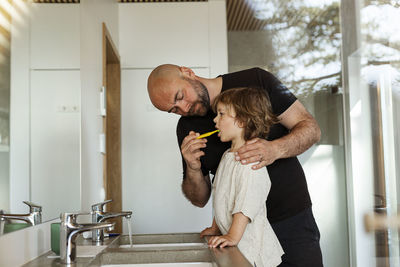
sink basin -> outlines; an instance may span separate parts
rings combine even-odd
[[[175,249],[179,249],[184,248],[188,249],[193,248],[206,248],[208,247],[204,240],[200,237],[199,233],[180,233],[178,234],[151,234],[133,235],[132,238],[133,243],[131,247],[129,240],[129,236],[121,236],[118,247],[123,249],[144,250],[154,250]]]
[[[199,233],[176,233],[174,234],[158,234],[132,235],[133,243],[137,247],[129,248],[129,236],[119,236],[117,240],[111,244],[90,263],[90,267],[100,266],[107,267],[201,267],[214,267],[218,266],[227,267],[250,267],[252,266],[240,252],[237,247],[228,247],[223,249],[209,249],[204,239],[200,238]]]
[[[176,233],[172,234],[138,234],[132,236],[133,244],[156,244],[177,243],[204,243],[204,240],[200,237],[199,233]],[[120,241],[120,245],[125,245],[129,244],[129,236],[121,236]]]
[[[174,266],[179,267],[213,267],[213,265],[212,263],[202,262],[191,262],[187,263],[165,263],[145,264],[134,264],[106,265],[102,265],[102,267],[170,267]]]
[[[142,249],[156,249],[169,248],[173,248],[173,249],[185,247],[185,248],[194,247],[202,247],[206,248],[208,247],[207,244],[202,242],[203,243],[166,243],[146,244],[132,244],[132,246],[129,244],[122,245],[118,246],[121,248]]]
[[[108,247],[106,245],[98,246],[82,246],[78,245],[76,248],[77,257],[94,257],[106,248]]]
[[[116,248],[109,248],[97,256],[97,265],[104,266],[144,266],[148,267],[153,266],[161,267],[159,266],[194,266],[211,266],[212,258],[211,251],[207,248],[185,248],[170,250],[160,250],[156,249],[150,250],[131,250]]]

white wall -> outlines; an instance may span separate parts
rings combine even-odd
[[[115,44],[118,48],[119,41],[118,24],[118,6],[116,1],[102,0],[80,0],[80,16],[81,22],[80,41],[80,49],[81,83],[82,92],[81,96],[82,114],[81,142],[82,146],[81,177],[82,181],[81,188],[81,210],[89,210],[91,205],[104,200],[103,179],[103,158],[99,151],[99,135],[102,131],[102,118],[100,117],[99,94],[102,83],[102,23],[105,22]]]
[[[120,4],[120,53],[123,65],[121,92],[122,162],[123,210],[133,210],[133,233],[199,232],[210,224],[212,218],[211,201],[202,209],[193,206],[183,195],[181,188],[183,173],[176,133],[176,123],[180,117],[156,110],[150,102],[147,92],[147,78],[153,68],[160,64],[171,63],[192,67],[197,75],[205,77],[214,77],[227,72],[227,54],[225,0],[197,3],[158,3]]]

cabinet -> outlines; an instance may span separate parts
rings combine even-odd
[[[72,71],[31,71],[31,190],[31,200],[43,206],[43,221],[59,216],[60,211],[80,210],[80,96],[80,70]]]
[[[199,3],[150,3],[120,4],[119,14],[120,44],[120,52],[122,64],[122,68],[152,68],[163,63],[174,63],[192,67],[205,66],[209,66],[209,33],[208,2],[203,2]]]
[[[31,69],[80,69],[80,13],[79,4],[58,5],[54,4],[32,4],[30,23],[30,49]]]

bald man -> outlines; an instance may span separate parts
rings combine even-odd
[[[272,186],[266,204],[268,218],[285,252],[280,266],[322,266],[322,257],[319,243],[320,235],[311,208],[311,202],[303,170],[296,156],[302,153],[315,143],[319,141],[321,133],[317,122],[291,92],[272,74],[259,68],[250,69],[223,75],[209,79],[197,76],[190,68],[168,64],[157,66],[148,77],[148,93],[153,105],[160,110],[181,115],[177,128],[178,141],[182,155],[183,171],[182,192],[193,205],[204,207],[210,198],[211,190],[210,174],[215,175],[222,154],[230,147],[230,143],[222,143],[216,135],[201,139],[195,139],[198,135],[215,129],[213,118],[217,115],[212,112],[210,107],[215,97],[223,91],[238,87],[253,87],[265,90],[270,99],[273,111],[279,120],[279,124],[273,126],[267,139],[256,138],[248,141],[237,153],[236,159],[243,164],[254,163],[253,169],[266,167],[270,176]]]

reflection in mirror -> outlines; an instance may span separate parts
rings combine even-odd
[[[8,212],[10,207],[9,198],[9,135],[10,131],[9,126],[10,104],[10,53],[11,31],[11,16],[5,8],[6,5],[11,3],[7,0],[1,2],[0,7],[0,213]]]
[[[24,201],[24,205],[25,204],[29,206],[29,213],[25,214],[7,214],[1,213],[0,216],[0,235],[20,229],[25,228],[31,225],[36,225],[41,223],[42,221],[42,214],[41,216],[42,207],[38,205],[28,201]],[[26,222],[24,223],[14,223],[10,221],[12,220],[21,221]]]
[[[32,215],[32,207],[27,207],[22,201],[31,201],[42,207],[41,220],[27,223],[12,217],[3,218],[4,232],[10,231],[59,217],[61,212],[80,210],[80,126],[81,122],[80,87],[80,45],[79,4],[42,4],[19,0],[0,0],[0,210],[5,214]]]

